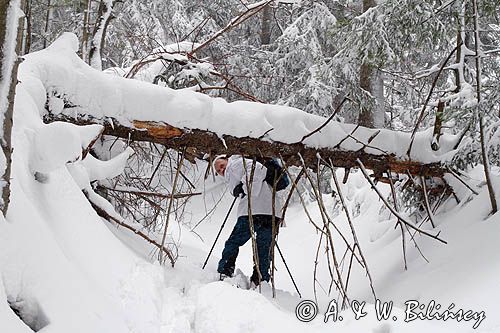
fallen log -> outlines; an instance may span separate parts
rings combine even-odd
[[[300,155],[308,167],[316,168],[318,156],[325,160],[331,160],[334,167],[349,168],[358,168],[358,158],[369,169],[373,170],[375,175],[382,174],[388,170],[396,173],[405,174],[409,173],[413,176],[442,177],[446,171],[445,166],[440,163],[423,163],[418,161],[401,159],[392,154],[369,154],[362,149],[355,151],[348,151],[338,148],[316,148],[307,146],[300,142],[290,144],[276,141],[247,137],[242,138],[224,134],[222,138],[210,131],[195,129],[181,129],[163,122],[143,121],[135,120],[127,124],[123,124],[116,119],[111,117],[97,118],[87,114],[78,114],[74,117],[61,113],[57,114],[47,113],[44,117],[44,122],[64,121],[79,125],[99,124],[104,126],[103,134],[122,138],[127,140],[157,143],[179,151],[187,148],[191,155],[200,158],[205,154],[242,154],[247,156],[264,157],[270,157],[281,156],[288,165],[302,166]]]

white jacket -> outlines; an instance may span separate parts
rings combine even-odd
[[[229,183],[229,190],[232,194],[233,189],[241,182],[243,183],[243,189],[246,196],[240,200],[238,208],[238,217],[248,215],[248,201],[247,176],[249,181],[252,168],[253,160],[249,159],[244,159],[239,155],[234,155],[229,158],[224,174],[224,178]],[[254,215],[262,214],[267,215],[272,215],[272,189],[270,185],[264,181],[267,170],[262,164],[256,161],[251,190],[251,214]],[[275,204],[275,216],[281,217],[281,201],[276,193]]]

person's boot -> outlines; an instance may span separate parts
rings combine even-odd
[[[250,278],[251,285],[251,289],[255,289],[256,287],[260,285],[260,281],[259,276],[255,265],[253,268],[253,272]]]
[[[235,264],[237,256],[233,256],[235,257],[230,257],[226,262],[222,271],[217,271],[220,273],[220,277],[219,277],[221,281],[228,277],[233,277],[233,276],[235,269]]]
[[[231,276],[227,275],[224,273],[218,273],[220,274],[219,279],[221,281],[222,281],[227,278],[231,278]]]

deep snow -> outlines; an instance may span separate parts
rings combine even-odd
[[[151,257],[151,246],[132,233],[103,221],[93,210],[81,190],[90,180],[114,176],[123,166],[129,151],[108,162],[82,159],[81,150],[98,131],[98,127],[77,128],[66,124],[43,125],[40,115],[44,112],[46,93],[51,84],[38,79],[47,78],[67,75],[73,78],[90,74],[95,80],[95,89],[111,90],[110,81],[80,65],[72,73],[52,63],[74,63],[66,51],[52,49],[47,52],[54,60],[40,54],[32,56],[34,67],[21,69],[14,114],[13,146],[12,201],[7,219],[0,218],[0,332],[168,332],[330,332],[335,330],[345,332],[500,332],[498,299],[500,264],[498,260],[500,215],[488,217],[488,200],[485,186],[478,189],[480,194],[469,199],[470,192],[459,184],[453,184],[462,202],[458,205],[451,199],[436,213],[437,228],[448,245],[417,236],[420,247],[430,262],[425,262],[414,247],[408,242],[408,271],[403,270],[400,234],[393,217],[380,209],[381,203],[359,173],[353,173],[342,188],[354,217],[354,223],[373,278],[378,299],[394,301],[396,320],[379,321],[374,317],[373,300],[364,272],[356,268],[349,285],[350,298],[366,302],[367,317],[354,321],[351,310],[342,311],[343,321],[324,323],[322,314],[336,294],[328,295],[318,286],[319,316],[310,323],[302,323],[296,319],[294,311],[299,299],[281,261],[277,259],[276,285],[278,289],[276,300],[272,298],[270,287],[264,286],[261,292],[239,289],[229,283],[217,281],[215,269],[223,244],[235,221],[234,211],[204,271],[201,267],[232,199],[219,179],[198,186],[206,189],[203,197],[193,197],[188,207],[192,215],[191,227],[205,215],[205,205],[210,206],[220,195],[225,196],[212,216],[201,223],[195,230],[199,237],[186,226],[171,223],[171,237],[180,240],[180,256],[175,268],[159,266]],[[287,214],[286,227],[281,230],[278,242],[296,280],[304,299],[314,299],[312,274],[318,235],[307,219],[300,204],[294,203]],[[404,322],[404,301],[418,300],[426,304],[432,299],[446,308],[453,302],[457,308],[485,312],[486,318],[475,331],[472,321],[424,321]],[[168,105],[173,109],[208,101],[207,97],[179,91]],[[251,247],[248,243],[240,253],[237,265],[247,276],[251,271]],[[319,261],[318,281],[324,285],[330,280],[324,260]],[[142,83],[119,81],[131,89],[161,91]],[[87,92],[88,86],[70,86],[80,80],[67,80],[69,92]],[[341,230],[348,230],[345,218],[341,210],[334,221]],[[319,213],[315,202],[305,199],[313,218],[319,221]],[[481,184],[482,173],[478,169],[470,171],[471,183]],[[333,213],[337,207],[333,199],[325,195],[324,200],[329,211]],[[232,133],[244,133],[248,121],[238,127],[232,122]],[[111,100],[124,108],[130,101],[123,96]],[[233,104],[258,109],[267,107],[242,102]],[[35,180],[35,171],[44,173],[43,182]],[[23,319],[23,323],[10,307],[15,308]],[[342,245],[337,236],[338,251],[342,253]],[[213,105],[228,105],[216,99]],[[497,184],[499,170],[494,170]],[[389,190],[380,185],[384,194]],[[183,100],[195,96],[195,100]]]

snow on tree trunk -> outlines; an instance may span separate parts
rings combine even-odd
[[[20,45],[18,36],[19,32],[20,20],[22,13],[20,9],[21,0],[0,1],[0,101],[0,122],[2,123],[1,134],[1,143],[2,149],[0,159],[0,166],[2,177],[1,181],[2,195],[0,203],[0,208],[5,216],[9,203],[10,189],[11,157],[12,149],[11,144],[12,120],[14,101],[15,89],[17,81],[17,67],[18,63],[17,52]]]
[[[87,61],[89,52],[89,25],[91,6],[91,2],[90,0],[86,0],[84,4],[83,15],[83,26],[82,30],[81,49],[81,55],[83,60]]]

